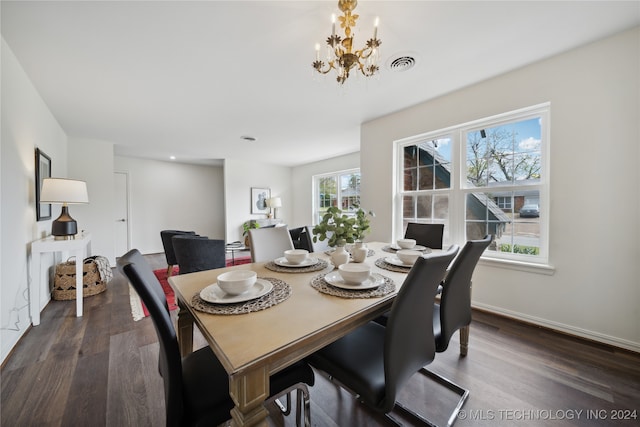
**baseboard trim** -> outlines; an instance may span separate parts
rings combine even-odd
[[[473,303],[472,307],[480,311],[498,315],[526,323],[546,328],[558,332],[618,348],[636,353],[640,353],[640,343],[638,343],[599,333],[587,330],[529,315],[481,303]]]

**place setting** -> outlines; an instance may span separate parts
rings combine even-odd
[[[400,250],[409,249],[422,252],[425,254],[431,253],[431,249],[425,246],[415,244],[417,240],[413,239],[403,238],[405,239],[398,239],[395,244],[387,245],[382,248],[383,251],[390,253],[395,253]]]
[[[371,273],[371,266],[365,263],[347,263],[340,265],[337,269],[325,274],[320,274],[312,278],[311,282],[311,286],[319,292],[335,296],[346,298],[367,298],[380,297],[395,291],[395,285],[392,279],[377,273]]]
[[[262,310],[285,301],[291,294],[291,286],[279,279],[267,277],[258,277],[256,272],[249,270],[234,270],[220,274],[215,283],[208,286],[192,297],[191,304],[194,309],[211,314],[243,314]]]
[[[394,255],[379,258],[375,261],[375,265],[380,268],[396,272],[407,273],[411,269],[418,258],[424,255],[424,251],[409,249],[402,249],[397,251]]]
[[[304,249],[293,249],[284,251],[284,256],[275,259],[264,264],[266,268],[272,271],[286,273],[305,273],[319,271],[323,270],[328,267],[328,262],[324,260],[309,255],[308,251]]]

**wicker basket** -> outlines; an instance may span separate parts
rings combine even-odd
[[[54,300],[72,300],[76,298],[76,276],[75,261],[69,260],[67,262],[61,263],[56,266],[54,285],[52,296]],[[86,258],[83,264],[83,297],[92,296],[100,293],[106,290],[106,281],[102,280],[97,264],[94,259]]]

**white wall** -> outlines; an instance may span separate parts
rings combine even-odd
[[[1,202],[0,219],[0,322],[1,361],[4,361],[9,352],[30,324],[28,304],[29,258],[30,243],[50,233],[51,220],[36,222],[35,203],[35,147],[39,148],[52,158],[52,176],[65,177],[67,172],[67,137],[36,90],[6,43],[2,38],[1,49],[1,103],[0,198]],[[41,300],[36,303],[43,308],[49,299],[48,283],[41,283]],[[44,255],[42,259],[43,267],[50,267],[54,264],[52,255]],[[54,219],[60,213],[54,209]]]
[[[224,177],[223,168],[216,166],[197,165],[115,156],[114,161],[115,171],[129,172],[130,208],[131,246],[146,254],[164,252],[159,232],[164,229],[191,230],[214,239],[224,239]],[[113,176],[111,186],[113,189]]]
[[[278,209],[278,218],[282,219],[288,226],[292,220],[291,214],[293,205],[296,202],[292,196],[291,185],[291,168],[287,167],[265,164],[258,161],[245,159],[226,159],[224,168],[226,228],[226,238],[228,242],[243,240],[242,233],[242,224],[246,221],[252,219],[264,219],[267,215],[252,215],[250,203],[250,187],[271,188],[271,197],[281,197],[283,207]]]
[[[639,117],[640,81],[640,28],[627,32],[534,64],[437,99],[362,125],[361,160],[363,204],[374,209],[377,215],[373,222],[371,239],[389,241],[392,230],[392,207],[393,141],[402,138],[544,102],[551,101],[551,168],[550,261],[555,267],[555,274],[551,276],[479,265],[474,278],[473,302],[476,306],[597,340],[640,351],[640,254],[639,250],[640,232]]]
[[[115,226],[113,210],[114,206],[114,165],[113,144],[109,142],[85,139],[70,138],[68,148],[69,170],[69,178],[78,179],[86,181],[89,198],[89,204],[83,205],[73,205],[69,207],[70,214],[78,222],[78,230],[85,230],[91,232],[91,251],[93,255],[101,255],[107,257],[111,265],[115,267],[114,240]]]
[[[312,224],[313,218],[312,199],[313,201],[313,176],[326,173],[358,168],[360,167],[360,152],[349,154],[292,168],[292,191],[297,202],[293,204],[291,228]]]

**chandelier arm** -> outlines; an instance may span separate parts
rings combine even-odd
[[[314,61],[312,65],[315,70],[322,74],[326,74],[330,72],[332,69],[336,69],[335,64],[334,66],[334,61],[330,61],[326,64],[327,66],[328,67],[324,70],[321,68],[325,65],[324,61]]]
[[[371,72],[371,74],[367,73],[367,71],[363,64],[359,63],[359,67],[358,67],[360,71],[365,77],[369,77],[373,75]]]
[[[364,48],[355,52],[356,55],[361,59],[366,59],[370,57],[373,53],[373,49],[368,48]]]

